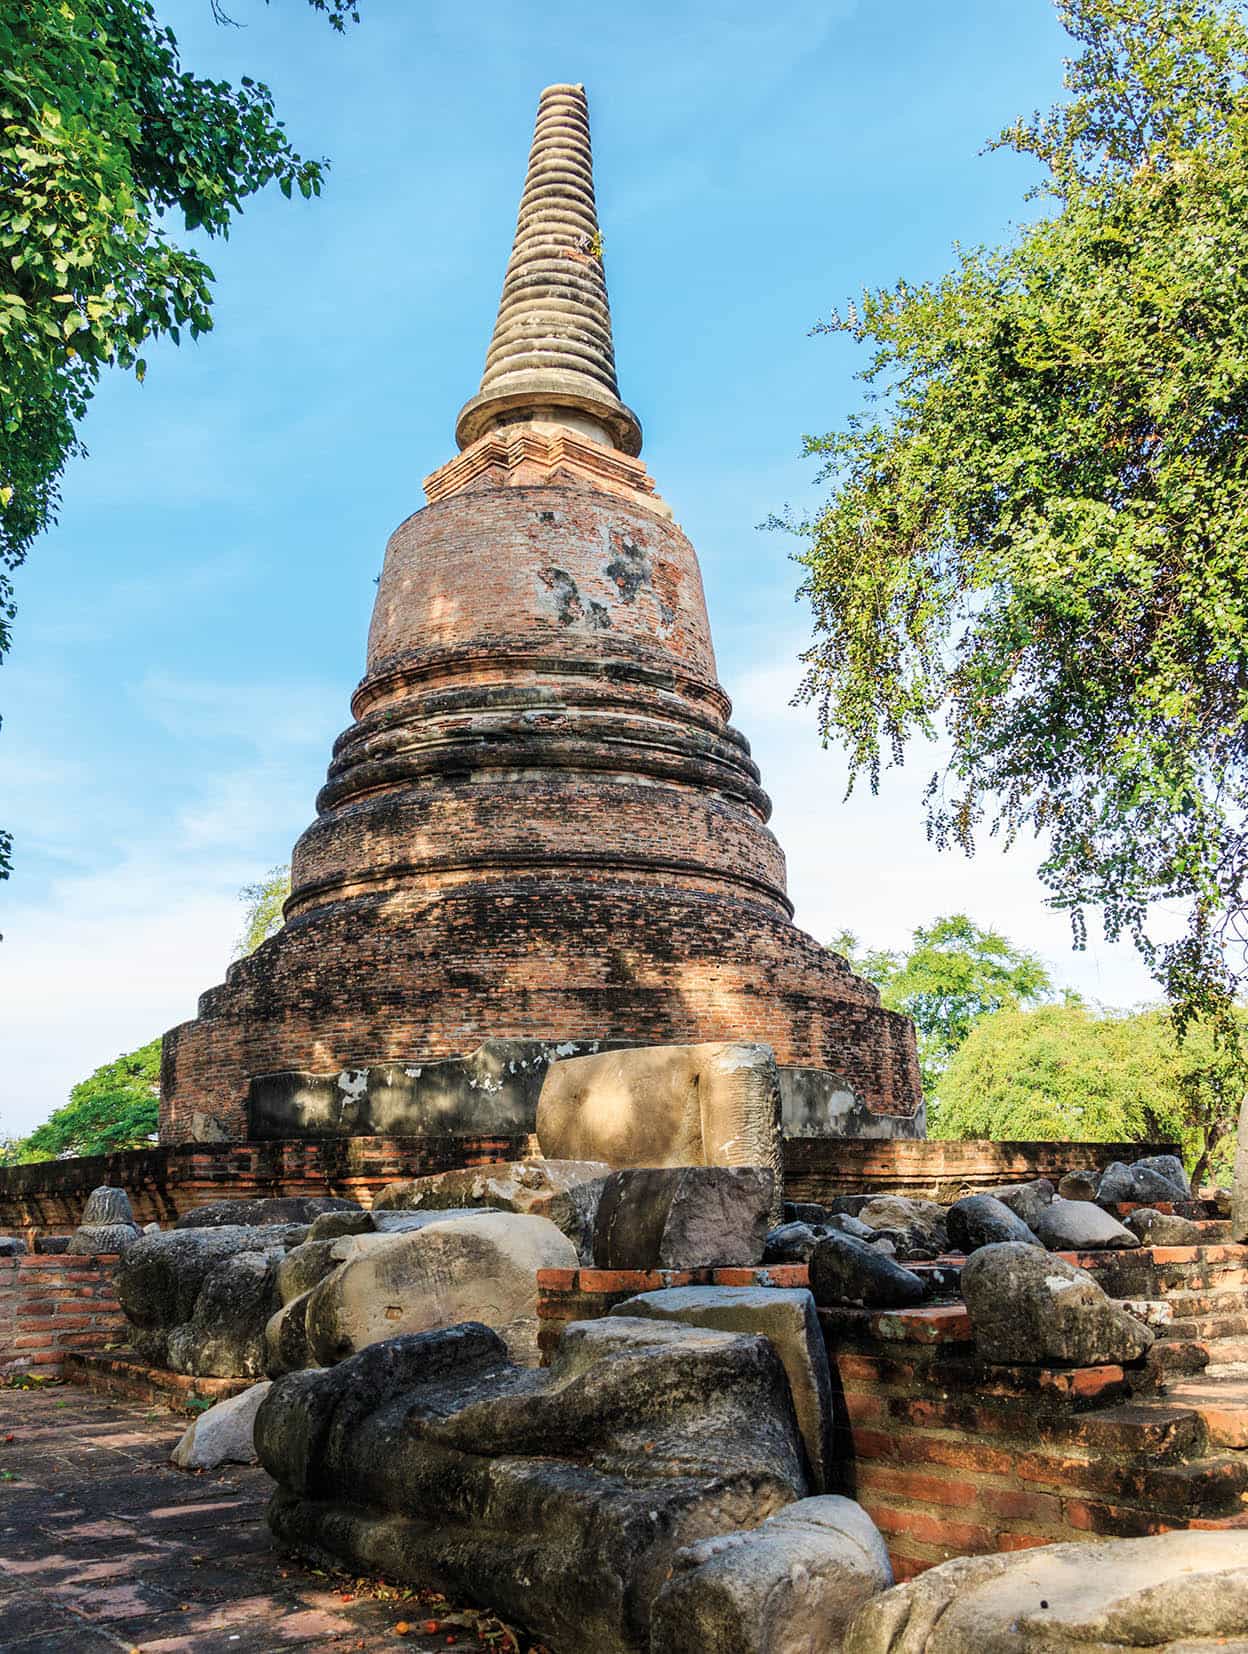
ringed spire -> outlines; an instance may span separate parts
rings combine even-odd
[[[495,426],[545,418],[573,425],[631,456],[641,452],[641,423],[618,395],[609,305],[595,198],[587,99],[582,85],[556,84],[542,90],[512,250],[480,389],[460,412],[455,429],[458,445],[465,448]]]

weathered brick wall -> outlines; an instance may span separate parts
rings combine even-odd
[[[127,1189],[138,1221],[171,1224],[181,1213],[209,1200],[267,1195],[332,1194],[356,1199],[367,1206],[387,1182],[443,1170],[537,1155],[535,1136],[498,1137],[336,1138],[162,1146],[95,1157],[0,1168],[0,1233],[68,1234],[78,1225],[87,1194],[102,1183]],[[1173,1150],[1167,1145],[940,1142],[846,1139],[788,1139],[784,1145],[786,1199],[823,1201],[858,1191],[901,1192],[950,1202],[967,1189],[1061,1174],[1073,1165],[1095,1166]]]
[[[60,1378],[66,1353],[96,1351],[123,1340],[126,1325],[113,1287],[113,1270],[118,1260],[115,1255],[79,1256],[34,1254],[0,1259],[0,1376],[29,1370],[42,1378]]]
[[[454,1138],[354,1138],[167,1146],[75,1160],[53,1161],[0,1169],[0,1233],[67,1234],[77,1227],[89,1192],[103,1183],[126,1189],[138,1222],[171,1224],[183,1213],[212,1200],[295,1195],[337,1195],[369,1205],[378,1191],[394,1180],[535,1154],[536,1139],[525,1137]]]
[[[837,1195],[862,1192],[889,1193],[950,1203],[969,1191],[1047,1177],[1055,1183],[1072,1168],[1102,1169],[1115,1160],[1129,1163],[1151,1155],[1178,1152],[1177,1145],[1122,1143],[1019,1142],[797,1138],[785,1141],[785,1198],[791,1201],[823,1202]]]
[[[443,497],[402,524],[389,544],[370,636],[367,674],[352,703],[357,722],[338,739],[314,823],[295,847],[286,928],[201,998],[198,1018],[165,1037],[161,1140],[186,1141],[198,1110],[241,1139],[248,1078],[289,1069],[320,1071],[463,1054],[488,1038],[613,1039],[645,1044],[745,1038],[770,1043],[782,1064],[835,1070],[878,1112],[912,1115],[920,1100],[912,1025],[878,1004],[878,993],[791,924],[782,853],[766,825],[770,807],[745,740],[728,726],[729,702],[718,684],[697,559],[687,539],[648,494],[608,491],[583,477],[540,486],[500,473],[492,484]]]

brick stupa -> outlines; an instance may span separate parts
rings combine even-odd
[[[395,530],[387,548],[352,725],[337,741],[314,821],[295,846],[285,927],[201,998],[198,1017],[165,1036],[161,1140],[258,1135],[256,1094],[285,1075],[337,1076],[349,1100],[362,1093],[364,1070],[412,1076],[433,1059],[462,1057],[486,1041],[663,1043],[721,1040],[767,1041],[786,1070],[830,1071],[867,1113],[916,1117],[920,1096],[912,1024],[880,1007],[876,990],[792,924],[782,852],[767,826],[770,805],[718,681],[697,557],[640,463],[641,425],[618,395],[583,88],[555,85],[542,93],[512,255],[481,388],[457,419],[458,456],[426,479],[427,504]],[[299,1112],[300,1086],[286,1086],[291,1131],[350,1130],[350,1119]]]

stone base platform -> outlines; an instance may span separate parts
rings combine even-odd
[[[106,1183],[127,1190],[138,1222],[171,1225],[183,1213],[212,1200],[266,1196],[331,1195],[354,1198],[367,1207],[388,1183],[441,1171],[539,1155],[536,1136],[522,1133],[484,1136],[342,1137],[164,1145],[95,1157],[44,1162],[0,1169],[0,1234],[53,1235],[73,1233],[91,1189]],[[949,1201],[969,1191],[1046,1175],[1056,1180],[1073,1167],[1101,1168],[1115,1160],[1129,1162],[1151,1154],[1176,1152],[1173,1145],[1161,1144],[947,1141],[786,1136],[784,1147],[785,1195],[790,1200],[823,1202],[837,1195],[858,1192],[892,1193]]]
[[[250,1389],[257,1379],[196,1377],[149,1366],[125,1352],[109,1353],[70,1352],[62,1359],[61,1376],[64,1382],[84,1386],[90,1390],[136,1402],[159,1405],[173,1412],[194,1416],[208,1406]]]

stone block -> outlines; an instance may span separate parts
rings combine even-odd
[[[962,1198],[949,1207],[947,1217],[947,1230],[950,1249],[969,1254],[982,1245],[1015,1241],[1025,1244],[1042,1245],[1027,1224],[1001,1201],[991,1195],[975,1195]]]
[[[1059,1544],[999,1555],[955,1558],[872,1600],[857,1611],[843,1642],[843,1654],[1039,1654],[1044,1651],[1087,1651],[1125,1648],[1177,1654],[1243,1647],[1248,1633],[1248,1570],[1243,1533],[1180,1531],[1146,1537]]]
[[[1098,1186],[1096,1200],[1102,1206],[1112,1206],[1130,1203],[1139,1204],[1168,1203],[1190,1199],[1190,1190],[1181,1164],[1172,1157],[1166,1156],[1129,1164],[1113,1161],[1102,1173]]]
[[[596,1268],[613,1270],[690,1269],[709,1267],[749,1267],[761,1262],[775,1191],[774,1175],[768,1166],[676,1166],[630,1169],[614,1173],[606,1180],[599,1204],[593,1240],[593,1257]]]
[[[781,1125],[779,1083],[772,1049],[761,1044],[713,1043],[635,1048],[554,1062],[547,1073],[538,1106],[537,1134],[543,1153],[550,1158],[605,1162],[613,1168],[656,1167],[691,1165],[770,1167],[775,1176],[774,1217],[779,1219],[782,1195]]]
[[[894,1582],[884,1538],[861,1506],[845,1497],[827,1495],[794,1502],[753,1529],[708,1538],[675,1554],[671,1577],[655,1599],[648,1654],[793,1654],[838,1650],[844,1630],[863,1605]]]
[[[808,1290],[767,1287],[708,1287],[676,1287],[637,1295],[611,1308],[611,1315],[677,1321],[724,1331],[757,1333],[770,1339],[784,1367],[805,1449],[811,1487],[824,1493],[832,1483],[831,1382],[828,1359],[813,1297]]]
[[[305,1316],[308,1345],[317,1363],[328,1365],[343,1361],[368,1345],[406,1333],[421,1332],[470,1321],[488,1324],[500,1334],[515,1361],[537,1364],[537,1269],[577,1267],[578,1257],[570,1241],[546,1218],[481,1209],[461,1213],[416,1215],[429,1220],[408,1233],[363,1235],[328,1243],[341,1262],[312,1289]]]
[[[1036,1237],[1051,1251],[1076,1251],[1132,1248],[1140,1244],[1138,1237],[1096,1203],[1056,1199],[1038,1211],[1036,1222],[1031,1226]]]
[[[433,1211],[456,1208],[486,1207],[544,1217],[555,1224],[573,1243],[583,1263],[591,1262],[594,1223],[604,1183],[612,1170],[606,1163],[540,1159],[494,1164],[454,1170],[388,1185],[374,1201],[373,1212]]]
[[[253,1464],[257,1458],[253,1436],[256,1413],[272,1385],[265,1379],[238,1395],[221,1400],[194,1419],[173,1450],[170,1461],[183,1470],[212,1469],[224,1463]]]
[[[360,1203],[346,1198],[327,1196],[280,1196],[209,1202],[180,1214],[175,1227],[179,1230],[228,1226],[266,1226],[276,1224],[310,1224],[321,1214],[332,1212],[359,1212]]]
[[[918,1305],[927,1294],[923,1279],[882,1252],[879,1247],[842,1232],[832,1232],[817,1244],[809,1260],[810,1286],[818,1305],[858,1304],[873,1308],[903,1308]]]
[[[979,1354],[985,1361],[1008,1364],[1053,1364],[1083,1367],[1136,1361],[1150,1349],[1155,1336],[1145,1325],[1115,1305],[1089,1273],[1027,1244],[1007,1243],[983,1247],[971,1255],[962,1270],[961,1283]]]
[[[569,1326],[548,1370],[528,1371],[511,1364],[499,1336],[474,1324],[385,1340],[330,1369],[297,1373],[277,1381],[259,1410],[255,1438],[262,1463],[279,1484],[267,1517],[280,1544],[349,1569],[477,1600],[565,1654],[635,1654],[647,1646],[651,1605],[668,1576],[676,1552],[712,1533],[754,1526],[806,1493],[800,1443],[783,1366],[766,1338],[651,1320],[608,1318]],[[490,1213],[493,1222],[536,1223],[539,1219]]]

